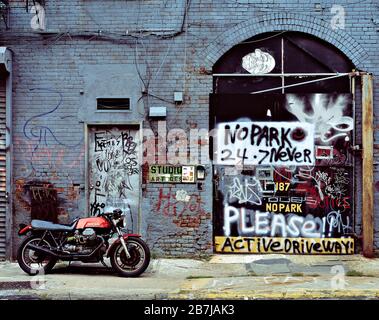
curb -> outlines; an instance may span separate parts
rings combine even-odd
[[[211,300],[215,299],[236,300],[260,300],[295,299],[299,300],[304,299],[349,299],[356,298],[379,299],[379,289],[375,290],[353,290],[336,290],[332,291],[316,290],[304,290],[280,292],[265,292],[249,291],[227,292],[198,292],[194,293],[190,291],[177,294],[169,294],[167,299],[177,299],[181,300],[186,299]]]
[[[33,289],[33,288],[35,285],[35,281],[0,281],[0,291],[3,290],[9,290],[28,289]],[[46,281],[44,280],[39,280],[37,284],[42,285],[46,283]]]

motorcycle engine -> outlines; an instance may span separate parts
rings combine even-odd
[[[75,236],[77,243],[83,244],[87,244],[89,242],[96,240],[97,236],[95,230],[91,228],[87,228],[80,234],[78,230]]]
[[[84,254],[88,254],[88,253],[92,252],[93,248],[98,244],[98,239],[95,230],[91,228],[87,228],[80,232],[79,230],[75,231],[75,232],[74,236],[70,238],[68,242],[63,248],[68,251],[72,252],[76,252]]]

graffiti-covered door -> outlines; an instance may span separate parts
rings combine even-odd
[[[89,128],[89,194],[89,212],[92,216],[102,212],[119,208],[126,212],[128,216],[128,229],[134,232],[138,232],[138,222],[141,186],[140,181],[139,128],[132,126],[94,126]]]
[[[214,126],[217,131],[216,137],[216,149],[214,153],[215,193],[214,233],[215,250],[219,252],[321,254],[347,254],[354,253],[354,240],[350,237],[353,231],[353,165],[351,148],[354,126],[351,94],[296,94],[236,95],[220,94],[211,96],[211,104],[214,116]]]

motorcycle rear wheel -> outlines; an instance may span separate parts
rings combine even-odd
[[[32,235],[24,240],[21,244],[18,250],[17,255],[17,260],[20,267],[23,271],[30,275],[45,274],[51,271],[55,265],[57,261],[56,257],[49,256],[42,253],[39,253],[31,249],[26,248],[28,244],[41,245],[41,240],[44,247],[51,248],[51,244],[46,240],[42,240],[40,236]]]
[[[114,270],[118,272],[120,276],[127,277],[136,277],[143,273],[149,265],[150,261],[150,251],[148,247],[142,239],[136,238],[130,238],[126,241],[126,245],[131,256],[129,259],[126,256],[125,251],[121,243],[120,243],[115,247],[110,256],[110,261],[112,266]]]

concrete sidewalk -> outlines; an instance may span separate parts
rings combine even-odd
[[[366,259],[359,255],[347,256],[296,256],[276,254],[268,255],[214,255],[209,260],[183,259],[154,259],[147,270],[140,278],[121,278],[100,264],[90,264],[72,263],[69,268],[67,263],[59,263],[50,275],[31,277],[25,274],[16,263],[0,262],[0,299],[196,299],[329,299],[344,298],[367,299],[379,299],[379,259]]]

